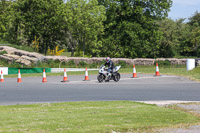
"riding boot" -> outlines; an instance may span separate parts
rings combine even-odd
[[[106,76],[105,81],[105,82],[109,82],[110,76],[111,74],[110,73]]]

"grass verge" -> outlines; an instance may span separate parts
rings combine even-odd
[[[175,125],[182,124],[194,124],[199,122],[199,118],[196,117],[187,113],[154,105],[151,105],[129,101],[112,101],[106,102],[78,102],[58,103],[46,104],[24,105],[4,106],[0,106],[0,122],[0,132],[47,132],[52,133],[59,132],[71,132],[104,133],[113,131],[122,132],[133,132],[150,131],[156,128],[162,128]]]
[[[23,78],[24,77],[42,77],[43,75],[43,73],[29,73],[31,74],[27,73],[25,74],[21,74]],[[83,75],[86,73],[83,71],[80,71],[76,72],[67,72],[67,75]],[[63,76],[64,74],[64,72],[61,72],[57,73],[46,73],[47,76]],[[19,76],[16,74],[12,74],[8,75],[3,76],[5,77],[12,78]],[[98,74],[98,72],[96,71],[90,71],[89,74]]]
[[[17,49],[26,51],[30,52],[34,52],[34,49],[33,48],[29,46],[23,45],[12,44],[7,42],[0,42],[0,45],[3,46],[7,46],[12,47]]]
[[[172,75],[183,76],[188,78],[192,80],[200,81],[200,67],[198,67],[190,71],[186,71],[186,67],[184,66],[180,66],[178,67],[159,67],[159,71],[161,75]],[[155,74],[155,70],[156,70],[155,66],[136,66],[137,73],[150,74]],[[132,68],[124,68],[126,69],[121,69],[120,72],[123,73],[130,73],[130,70],[132,73]]]
[[[193,80],[200,81],[200,67],[198,67],[190,71],[186,71],[186,68],[182,66],[183,67],[159,67],[160,74],[163,75],[163,74],[168,75],[174,75],[183,76]],[[136,66],[137,73],[150,74],[154,75],[155,73],[155,66]],[[133,71],[131,66],[126,68],[121,68],[119,72],[122,74],[124,73],[129,74],[131,75]],[[42,73],[36,73],[32,74],[22,74],[22,77],[33,77],[42,76]],[[66,74],[71,75],[83,75],[86,73],[84,72],[69,72]],[[63,72],[61,73],[47,73],[47,76],[63,76]],[[89,75],[97,75],[98,73],[98,71],[89,71]],[[5,75],[5,77],[17,77],[16,73],[11,75]]]
[[[166,105],[166,107],[171,109],[183,111],[191,114],[194,116],[196,116],[200,118],[200,111],[199,106],[200,108],[200,103],[199,102],[195,103],[197,102],[189,102],[191,103],[186,103],[176,104]]]

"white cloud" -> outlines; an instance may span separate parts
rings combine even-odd
[[[177,4],[185,6],[195,6],[200,4],[200,0],[173,0],[173,4]]]

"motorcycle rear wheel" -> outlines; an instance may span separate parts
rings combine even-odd
[[[97,79],[99,82],[99,83],[103,82],[104,78],[105,79],[103,74],[99,74],[97,77]]]

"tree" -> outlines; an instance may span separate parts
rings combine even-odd
[[[11,8],[10,8],[12,1],[10,0],[1,0],[0,3],[0,40],[6,40],[6,38],[8,34],[9,24],[10,26],[11,15],[12,15],[10,11]]]
[[[172,21],[174,20],[168,19],[166,19],[158,22],[159,26],[159,31],[161,32],[162,36],[160,39],[159,44],[159,57],[171,57],[175,56],[177,51],[178,47],[177,47],[179,43],[178,40],[178,34],[180,31],[176,29],[177,27],[176,22]]]
[[[189,20],[188,24],[192,26],[193,25],[196,23],[199,25],[200,25],[200,14],[197,10],[194,14],[195,15],[192,15],[189,19]]]
[[[69,47],[72,52],[73,57],[75,50],[78,54],[78,56],[81,56],[80,52],[81,53],[85,54],[88,56],[98,56],[100,52],[101,42],[102,41],[98,40],[98,36],[102,34],[104,29],[103,22],[105,19],[105,9],[103,6],[99,6],[97,0],[91,0],[87,1],[83,0],[69,0],[71,1],[67,1],[63,8],[65,9],[64,14],[65,18],[64,25],[64,29],[67,42],[67,46]]]
[[[104,24],[105,28],[105,32],[104,39],[103,43],[105,48],[102,52],[102,55],[107,55],[113,57],[127,57],[131,58],[136,57],[154,57],[155,53],[155,49],[158,47],[154,45],[159,37],[158,26],[154,21],[162,19],[167,16],[170,6],[171,8],[172,1],[170,0],[154,1],[156,0],[125,0],[127,1],[121,0],[99,0],[99,4],[106,6],[106,13],[107,19]]]
[[[188,52],[190,52],[191,57],[192,56],[196,56],[199,57],[200,55],[200,13],[196,12],[195,13],[191,18],[190,16],[189,20],[188,24],[189,24],[191,28],[190,35],[190,48]]]
[[[195,54],[193,54],[197,57],[199,57],[200,55],[200,27],[198,24],[197,26],[193,28],[192,33],[192,38],[191,42],[193,45],[193,50]]]
[[[15,18],[13,24],[13,30],[16,35],[14,36],[14,40],[18,40],[20,38],[24,38],[22,39],[26,41],[22,43],[24,44],[31,45],[35,37],[39,38],[39,51],[46,54],[48,49],[48,48],[53,49],[58,45],[60,44],[59,40],[61,37],[61,28],[60,30],[61,25],[61,21],[62,17],[59,13],[60,7],[63,3],[63,1],[61,0],[18,0],[13,4],[13,8],[15,12]]]

